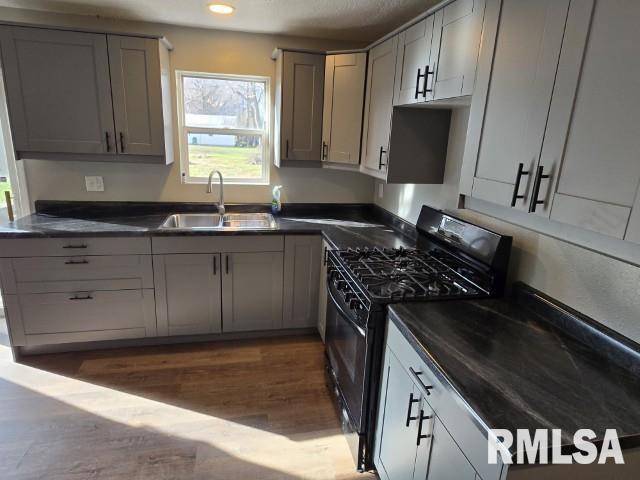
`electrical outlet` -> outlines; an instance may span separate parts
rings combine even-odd
[[[102,176],[85,176],[85,183],[87,192],[104,192],[104,182]]]
[[[384,183],[379,183],[378,186],[378,198],[381,199],[383,198],[384,192]]]

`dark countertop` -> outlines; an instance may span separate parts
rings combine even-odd
[[[624,449],[636,446],[640,441],[640,353],[638,345],[572,310],[550,305],[547,297],[525,286],[517,286],[512,299],[398,304],[390,307],[390,317],[424,360],[436,366],[447,380],[489,428],[507,429],[515,433],[517,429],[562,429],[563,445],[571,446],[574,433],[579,429],[590,428],[597,434],[597,441],[601,441],[606,428],[616,428]]]
[[[212,204],[115,202],[62,202],[44,201],[35,203],[38,213],[29,215],[7,224],[0,224],[0,239],[17,238],[86,237],[113,236],[159,236],[246,235],[320,234],[336,248],[383,246],[387,247],[414,246],[416,242],[410,237],[400,233],[396,227],[406,228],[411,234],[411,228],[396,217],[381,212],[379,208],[365,204],[361,205],[323,204],[286,206],[281,215],[276,217],[276,228],[268,230],[244,230],[240,231],[159,229],[168,214],[190,212],[217,212]],[[269,211],[269,205],[227,205],[227,212],[242,212]],[[397,229],[390,228],[393,223]]]

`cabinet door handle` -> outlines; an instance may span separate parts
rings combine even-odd
[[[285,159],[288,159],[289,157],[289,140],[287,139],[285,143],[286,143],[286,146]]]
[[[420,375],[423,375],[423,372],[419,371],[417,371],[412,367],[409,368],[409,369],[411,373],[422,388],[425,392],[427,396],[431,395],[431,390],[435,387],[426,385],[421,381]]]
[[[213,273],[215,277],[217,274],[217,255],[214,255],[213,258]]]
[[[414,97],[416,100],[418,97],[420,92],[419,87],[420,80],[421,78],[425,78],[425,86],[426,84],[426,75],[421,73],[421,69],[419,67],[417,73],[415,92]]]
[[[68,265],[76,265],[85,264],[89,264],[89,261],[85,259],[83,259],[79,261],[71,260],[65,261],[65,264]]]
[[[544,200],[539,200],[538,198],[542,179],[547,179],[551,176],[543,173],[544,166],[540,165],[537,170],[534,182],[529,210],[529,213],[533,213],[536,211],[537,205],[542,205],[545,203]]]
[[[105,132],[105,133],[106,151],[109,152],[111,151],[110,140],[110,136],[108,131]]]
[[[426,439],[431,437],[433,435],[429,434],[423,434],[422,432],[423,424],[424,420],[431,419],[433,415],[425,415],[423,410],[421,408],[418,423],[417,446],[420,446],[420,443],[422,439]]]
[[[327,143],[323,141],[322,152],[322,158],[323,160],[327,160],[328,156],[328,145]]]
[[[125,151],[124,135],[123,132],[119,132],[120,145],[121,153],[124,153]]]
[[[225,265],[226,273],[228,276],[229,272],[229,255],[225,255]]]
[[[512,196],[511,207],[515,207],[516,203],[518,199],[523,199],[526,197],[523,195],[518,195],[518,193],[520,186],[522,176],[529,175],[530,171],[524,171],[524,164],[519,162],[516,178],[513,192]]]
[[[379,155],[379,170],[383,169],[382,168],[382,166],[386,166],[386,163],[383,163],[382,160],[382,155],[387,153],[386,149],[385,151],[382,145],[380,148]]]
[[[418,403],[420,401],[419,397],[418,399],[414,398],[413,393],[411,393],[409,399],[408,409],[405,427],[409,427],[411,421],[415,420],[418,418],[415,416],[410,415],[412,411],[412,407],[414,403]]]
[[[428,79],[429,75],[433,75],[436,71],[430,71],[429,69],[429,65],[427,65],[425,69],[424,80],[423,88],[422,93],[423,98],[426,98],[427,93],[429,93],[433,91],[432,89],[427,88],[428,84]]]
[[[93,297],[89,294],[86,295],[81,297],[76,294],[75,293],[73,297],[69,297],[69,300],[74,301],[93,300]]]

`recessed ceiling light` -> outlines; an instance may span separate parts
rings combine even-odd
[[[235,9],[232,6],[224,4],[210,4],[208,8],[212,12],[216,14],[229,15],[233,13]]]

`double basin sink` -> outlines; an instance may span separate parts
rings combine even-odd
[[[180,213],[168,216],[160,227],[161,229],[202,230],[255,230],[276,229],[276,224],[272,215],[268,213],[235,213],[222,215],[210,213]]]

